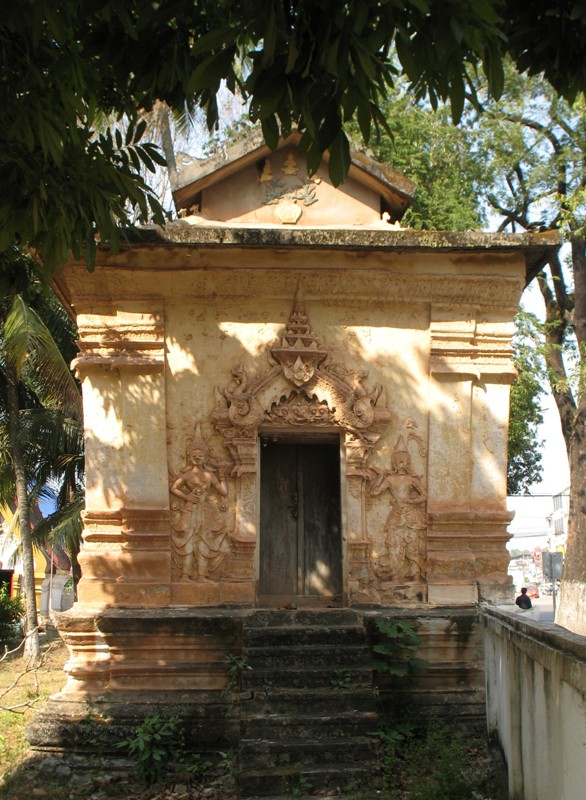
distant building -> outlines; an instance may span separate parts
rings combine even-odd
[[[565,547],[568,529],[569,507],[569,497],[570,489],[567,487],[558,493],[552,496],[553,510],[552,514],[548,517],[548,521],[550,532],[550,544],[552,550],[564,551]]]

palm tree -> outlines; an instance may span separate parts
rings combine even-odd
[[[0,501],[15,499],[18,508],[22,551],[27,640],[26,650],[30,657],[37,658],[40,654],[34,577],[33,536],[30,517],[31,499],[37,498],[50,478],[61,480],[61,487],[71,501],[75,475],[79,476],[79,461],[70,456],[60,463],[56,454],[69,448],[49,448],[50,441],[64,443],[64,431],[73,431],[81,425],[82,414],[80,392],[55,339],[67,340],[67,328],[74,330],[63,309],[59,311],[56,300],[37,278],[33,258],[14,247],[0,260],[0,291],[3,298],[0,302],[0,397],[3,402],[0,411],[0,438],[4,439],[0,460]],[[36,311],[35,306],[43,313],[55,332],[55,337]]]

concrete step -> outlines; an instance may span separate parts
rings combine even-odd
[[[269,768],[264,770],[244,770],[240,772],[238,779],[241,797],[268,797],[278,795],[290,797],[301,797],[317,793],[323,794],[330,793],[340,795],[351,785],[362,785],[372,778],[372,769],[368,766],[343,764],[323,766],[306,766],[296,765],[288,767]]]
[[[302,627],[282,625],[278,626],[259,628],[251,628],[245,627],[243,631],[243,644],[245,651],[255,647],[282,646],[297,647],[310,646],[316,647],[325,646],[353,646],[360,645],[366,647],[367,639],[364,627],[347,625]]]
[[[322,645],[318,646],[292,645],[284,645],[280,644],[251,648],[244,648],[243,653],[249,668],[279,668],[285,665],[295,668],[310,668],[318,666],[329,666],[333,669],[355,666],[371,666],[371,657],[367,648],[360,645]]]
[[[259,611],[247,618],[243,632],[243,651],[249,668],[243,671],[240,701],[240,790],[242,795],[261,796],[277,795],[300,796],[317,792],[346,790],[350,782],[359,785],[371,782],[374,762],[374,739],[379,723],[372,686],[371,655],[365,630],[358,613],[339,610]]]
[[[308,708],[313,715],[348,712],[375,711],[375,703],[372,691],[369,687],[336,689],[332,688],[311,690],[304,689],[278,688],[272,688],[265,690],[257,690],[247,695],[243,693],[241,699],[241,715],[282,714],[291,715]]]
[[[379,724],[376,712],[356,712],[352,711],[337,714],[325,715],[298,714],[294,715],[272,714],[247,715],[242,717],[240,728],[242,739],[256,739],[260,741],[310,738],[345,739],[358,736],[366,736],[374,734]]]
[[[309,689],[316,688],[330,689],[339,676],[337,665],[317,667],[310,669],[298,669],[288,668],[284,665],[280,668],[270,667],[266,668],[255,665],[242,673],[241,680],[242,691],[261,689],[269,691],[273,688]],[[349,675],[350,685],[354,688],[366,688],[372,686],[372,670],[365,666],[352,667],[344,668],[344,675]]]
[[[335,764],[364,765],[374,760],[374,739],[366,737],[355,737],[351,739],[302,739],[272,740],[242,739],[240,747],[240,762],[249,771],[283,767],[325,765]]]
[[[257,627],[261,628],[287,626],[297,626],[306,627],[317,626],[362,625],[362,615],[358,612],[348,609],[293,609],[289,610],[279,609],[262,609],[254,611],[246,617],[244,624],[246,630]]]

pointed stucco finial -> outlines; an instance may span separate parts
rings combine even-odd
[[[209,447],[207,443],[202,434],[200,422],[197,422],[193,438],[191,440],[189,447],[190,452],[198,450],[202,451],[206,453],[209,451]]]

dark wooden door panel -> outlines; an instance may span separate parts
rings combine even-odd
[[[338,445],[300,445],[299,457],[301,462],[299,471],[302,481],[304,546],[303,553],[303,584],[301,593],[307,595],[335,595],[341,593],[342,581],[340,510],[340,483],[339,450]]]
[[[296,595],[298,591],[298,525],[297,453],[295,445],[281,444],[282,445],[263,448],[261,467],[261,510],[260,593],[266,595]]]
[[[259,595],[292,599],[296,597],[331,597],[342,594],[342,555],[341,540],[339,447],[337,443],[271,443],[262,449],[261,466],[261,515]]]

